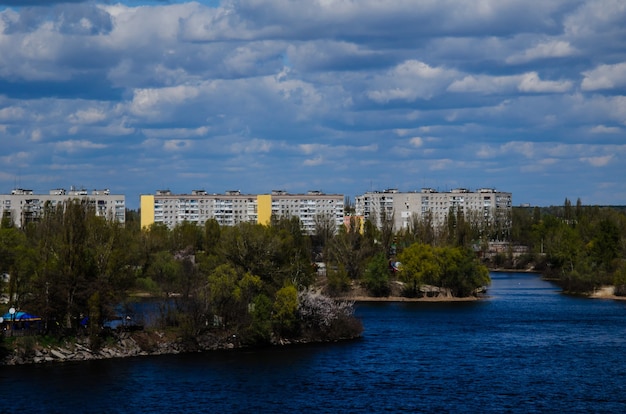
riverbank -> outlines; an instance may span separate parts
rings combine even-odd
[[[16,337],[11,339],[5,338],[5,348],[9,348],[6,356],[0,358],[0,365],[17,365],[74,362],[146,356],[171,355],[175,354],[205,352],[250,348],[251,346],[240,343],[236,334],[224,333],[220,335],[207,334],[196,337],[193,341],[183,341],[179,336],[159,330],[150,330],[137,332],[116,332],[105,340],[105,344],[95,349],[91,348],[88,337],[74,338],[63,341],[56,341],[52,344],[48,343],[42,343],[46,338],[35,336]],[[300,344],[334,342],[358,339],[361,334],[350,337],[343,337],[319,339],[315,340],[307,338],[273,338],[268,346],[286,346]]]
[[[486,287],[482,292],[472,296],[462,297],[454,297],[450,289],[427,285],[423,285],[419,289],[420,296],[414,297],[404,296],[405,284],[399,281],[392,281],[389,288],[390,292],[388,296],[373,296],[357,281],[353,281],[346,292],[333,297],[333,299],[341,301],[360,302],[464,302],[481,300],[485,297]]]
[[[588,295],[589,297],[595,299],[609,299],[614,300],[625,301],[626,297],[620,296],[615,295],[615,286],[603,286],[603,287],[596,289]]]

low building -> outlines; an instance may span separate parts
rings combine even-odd
[[[232,226],[245,222],[269,224],[272,217],[296,217],[301,221],[304,232],[314,235],[317,223],[322,218],[333,221],[337,227],[343,224],[344,196],[339,194],[326,194],[320,191],[310,191],[305,194],[290,194],[282,190],[274,190],[268,194],[243,194],[238,190],[227,191],[223,194],[208,193],[203,190],[195,190],[188,194],[174,194],[169,190],[159,190],[153,195],[142,195],[140,200],[141,212],[141,226],[145,227],[155,223],[161,223],[171,228],[184,222],[203,225],[209,220],[214,219],[222,226]]]
[[[37,194],[32,190],[18,188],[11,191],[11,194],[0,194],[0,209],[3,219],[9,219],[15,227],[22,227],[28,223],[40,220],[43,216],[46,207],[54,207],[72,200],[86,200],[98,216],[124,223],[126,215],[125,196],[121,195],[111,194],[109,189],[88,191],[84,189],[76,189],[72,187],[69,191],[62,189],[51,189],[48,194]]]

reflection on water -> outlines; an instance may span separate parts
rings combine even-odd
[[[530,274],[492,273],[493,282],[486,300],[475,302],[436,303],[374,303],[357,305],[357,315],[363,319],[365,331],[362,339],[343,343],[128,359],[41,366],[3,367],[0,373],[2,385],[9,384],[19,398],[3,399],[0,412],[96,412],[382,412],[420,411],[465,412],[625,412],[626,372],[623,368],[624,342],[626,331],[626,304],[622,302],[593,300],[563,296],[557,287]]]

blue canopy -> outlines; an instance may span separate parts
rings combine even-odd
[[[23,321],[40,321],[41,317],[25,312],[21,311],[17,311],[14,315],[9,314],[11,313],[6,313],[2,316],[5,322],[16,321],[16,322]]]

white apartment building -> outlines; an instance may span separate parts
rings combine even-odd
[[[483,188],[473,191],[461,188],[452,190],[448,192],[439,192],[431,188],[424,188],[419,192],[400,192],[396,189],[389,189],[382,191],[368,192],[355,198],[355,211],[356,215],[370,221],[380,228],[382,223],[385,219],[393,221],[395,231],[408,228],[415,217],[422,218],[431,217],[434,226],[444,225],[451,211],[455,213],[460,211],[468,218],[479,219],[492,225],[497,224],[505,228],[510,228],[511,224],[512,200],[512,194],[488,188]]]
[[[282,190],[274,190],[269,194],[241,194],[240,190],[228,191],[223,194],[210,194],[203,190],[195,190],[190,194],[174,194],[169,190],[159,190],[153,195],[141,195],[141,226],[145,227],[155,223],[162,223],[171,228],[184,222],[188,222],[203,226],[209,219],[215,219],[220,225],[233,226],[243,222],[266,224],[270,222],[271,217],[298,217],[305,232],[309,234],[315,234],[316,222],[320,217],[332,218],[337,227],[343,224],[344,206],[344,196],[339,194],[326,194],[319,191],[310,191],[305,194],[290,194]]]
[[[23,189],[18,188],[11,191],[11,194],[0,194],[0,210],[2,217],[10,219],[14,226],[19,228],[30,222],[38,221],[42,216],[47,205],[53,208],[71,200],[87,200],[94,210],[96,215],[120,222],[125,224],[126,211],[124,195],[113,195],[108,189],[88,191],[84,189],[77,190],[72,187],[69,191],[62,189],[53,189],[47,194],[35,194],[33,190]]]

